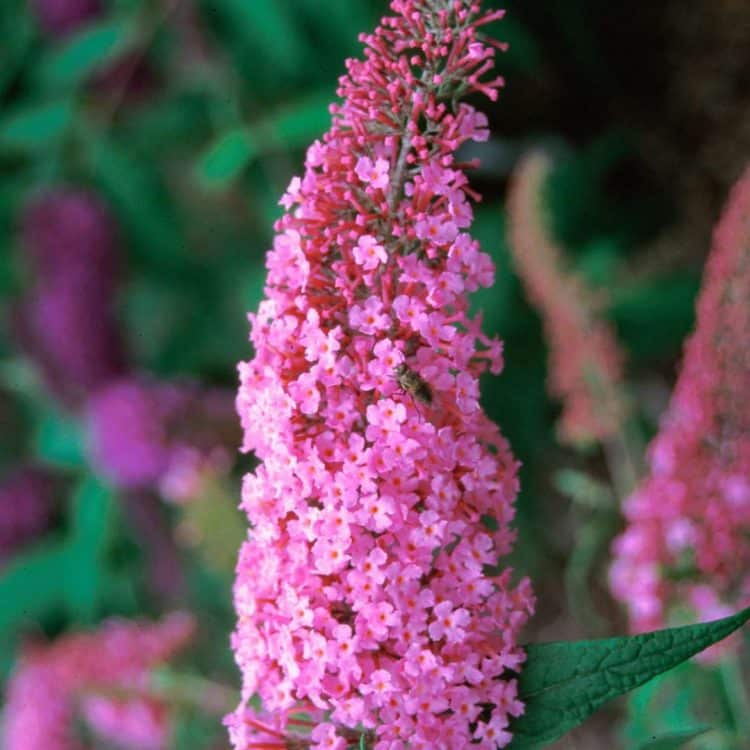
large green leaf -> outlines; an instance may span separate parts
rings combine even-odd
[[[515,750],[549,743],[581,723],[604,703],[641,685],[656,676],[674,667],[735,631],[750,619],[750,607],[737,614],[717,621],[642,634],[637,636],[574,642],[558,642],[530,645],[527,649],[527,659],[519,680],[520,696],[526,706],[525,714],[512,724],[514,738],[511,747]]]

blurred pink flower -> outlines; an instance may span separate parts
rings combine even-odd
[[[551,394],[562,401],[563,411],[558,427],[561,440],[572,443],[606,440],[619,429],[625,413],[625,405],[621,390],[623,355],[610,327],[600,316],[601,299],[593,295],[580,277],[566,268],[563,250],[555,245],[546,226],[543,190],[552,166],[544,155],[537,153],[526,156],[517,168],[508,199],[509,239],[515,266],[531,302],[541,315],[549,354],[548,388]]]
[[[733,608],[750,605],[750,338],[750,170],[746,171],[734,188],[715,233],[698,300],[695,330],[686,343],[682,366],[667,412],[649,449],[649,475],[625,504],[626,529],[614,544],[615,560],[610,572],[611,590],[628,608],[632,630],[640,631],[687,619],[715,620]]]
[[[463,229],[471,222],[468,182],[453,153],[466,139],[484,137],[483,121],[469,105],[452,106],[453,96],[474,91],[496,98],[502,80],[480,80],[491,69],[494,50],[478,29],[503,13],[480,14],[479,3],[396,0],[374,34],[363,36],[365,60],[348,60],[329,132],[309,149],[303,178],[295,178],[282,200],[287,209],[267,258],[266,298],[251,319],[255,359],[241,365],[237,407],[245,430],[244,451],[254,451],[263,464],[243,481],[242,506],[253,526],[236,568],[235,599],[238,622],[232,643],[243,677],[242,705],[227,720],[235,749],[284,747],[341,748],[357,746],[364,730],[367,748],[495,748],[509,743],[508,722],[524,710],[506,668],[518,669],[524,658],[516,637],[534,607],[528,580],[512,585],[510,569],[489,572],[510,551],[518,466],[506,442],[478,405],[478,378],[486,370],[501,371],[500,343],[486,338],[469,314],[468,290],[492,283],[492,263]],[[247,702],[258,692],[266,713],[258,714]],[[297,709],[309,715],[309,722],[295,719]]]
[[[167,705],[148,694],[148,671],[169,659],[189,641],[194,631],[194,619],[183,613],[176,613],[155,624],[111,620],[94,632],[69,634],[48,645],[36,645],[25,648],[19,664],[8,685],[3,726],[3,747],[7,750],[83,750],[84,746],[76,736],[75,722],[77,715],[86,718],[93,732],[130,750],[166,750],[171,728],[171,716]]]

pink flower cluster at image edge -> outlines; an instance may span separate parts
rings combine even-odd
[[[254,451],[263,464],[243,480],[242,505],[253,527],[239,557],[234,594],[238,620],[232,643],[243,677],[242,704],[227,720],[235,749],[293,747],[335,750],[359,746],[362,731],[369,749],[496,747],[508,745],[510,718],[523,712],[510,671],[518,671],[525,657],[516,639],[534,606],[529,583],[511,584],[511,570],[493,569],[512,546],[513,502],[518,491],[517,465],[504,439],[479,407],[479,375],[487,369],[497,374],[502,368],[501,342],[487,339],[468,315],[468,292],[493,283],[494,265],[467,232],[472,220],[471,189],[454,153],[464,141],[488,139],[487,119],[467,104],[449,105],[454,96],[473,91],[495,98],[502,80],[479,81],[493,66],[494,49],[477,34],[481,25],[501,17],[501,11],[479,16],[479,3],[397,0],[374,34],[363,36],[365,60],[348,60],[329,132],[308,149],[304,177],[293,179],[281,202],[286,209],[267,260],[266,298],[251,319],[255,358],[241,365],[237,405],[245,431],[244,450]],[[410,392],[406,378],[425,384],[432,396]],[[259,693],[265,712],[256,712],[248,702]]]
[[[8,750],[84,750],[75,730],[76,717],[82,717],[97,736],[132,750],[164,750],[168,745],[171,728],[171,712],[164,702],[147,694],[148,670],[166,661],[188,642],[194,630],[193,619],[184,613],[176,613],[155,624],[112,620],[95,632],[69,634],[48,645],[35,645],[25,648],[19,665],[7,688],[3,727],[3,749]]]
[[[634,631],[650,630],[670,622],[692,619],[697,615],[702,621],[719,618],[750,602],[750,314],[750,169],[736,185],[717,229],[698,301],[696,329],[686,344],[681,372],[660,430],[649,449],[649,476],[625,503],[626,530],[614,543],[615,560],[610,575],[613,594],[627,605]]]

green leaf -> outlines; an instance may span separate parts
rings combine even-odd
[[[727,728],[732,722],[724,700],[724,688],[717,670],[688,661],[654,679],[630,693],[627,698],[627,720],[622,729],[623,748],[638,748],[655,738],[672,735],[691,727],[710,726],[716,728]]]
[[[46,463],[67,468],[72,467],[80,467],[86,464],[83,435],[80,424],[69,416],[55,409],[50,408],[43,411],[35,431],[34,440],[35,453]]]
[[[17,108],[0,118],[0,150],[11,151],[31,152],[56,146],[67,132],[72,121],[73,109],[71,101],[61,101],[37,103]]]
[[[3,42],[0,46],[0,95],[4,94],[17,78],[24,65],[31,51],[35,33],[29,11],[29,4],[23,0],[6,0],[0,4],[0,38]]]
[[[44,86],[51,89],[56,88],[74,86],[83,82],[93,73],[100,70],[124,51],[133,39],[133,24],[123,19],[115,19],[89,25],[62,45],[54,48],[42,59],[38,72],[38,80]]]
[[[239,128],[223,134],[210,146],[200,159],[196,168],[196,175],[200,183],[207,187],[222,187],[239,175],[256,153],[256,146],[250,133],[245,128]]]
[[[327,89],[300,99],[245,127],[238,127],[224,132],[209,146],[198,161],[195,169],[197,180],[207,188],[223,188],[238,176],[251,162],[264,154],[304,147],[322,134],[330,124],[329,104],[333,94]]]
[[[677,732],[654,739],[641,746],[638,750],[677,750],[684,747],[687,743],[711,730],[708,726],[694,729]]]
[[[181,229],[181,223],[174,205],[155,164],[129,150],[125,143],[90,132],[81,134],[86,138],[88,165],[93,179],[111,200],[131,239],[133,253],[152,267],[185,267],[185,244]]]
[[[650,278],[633,285],[615,285],[612,297],[611,314],[618,331],[632,359],[641,361],[655,358],[666,361],[680,353],[684,337],[690,332],[694,319],[694,303],[700,284],[699,275],[691,273],[678,272],[656,278]]]
[[[329,107],[333,97],[333,92],[327,88],[303,98],[279,110],[258,124],[253,130],[258,132],[258,137],[265,137],[268,142],[268,151],[273,146],[287,148],[302,148],[318,137],[330,126],[331,118]]]
[[[2,571],[0,575],[0,641],[8,638],[26,622],[36,622],[47,613],[63,603],[64,587],[63,582],[66,569],[67,548],[63,542],[50,540],[13,558]]]
[[[294,13],[286,3],[280,3],[276,0],[256,0],[250,3],[245,0],[212,0],[211,11],[218,16],[227,33],[235,38],[235,43],[248,50],[252,50],[255,63],[250,73],[257,75],[260,70],[277,70],[280,74],[295,75],[303,63],[307,45]]]
[[[527,649],[527,659],[519,679],[519,694],[526,707],[525,714],[512,724],[514,750],[551,742],[581,723],[604,703],[641,685],[656,676],[670,669],[731,634],[750,619],[750,608],[732,616],[712,622],[652,632],[635,636],[574,642],[558,642],[530,645]]]
[[[104,574],[103,557],[109,546],[114,500],[112,491],[92,475],[83,480],[74,494],[71,512],[71,532],[68,544],[66,587],[66,603],[76,618],[85,622],[91,622],[95,620]]]

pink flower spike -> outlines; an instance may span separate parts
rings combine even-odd
[[[481,333],[480,319],[471,315],[468,293],[492,282],[495,267],[468,232],[477,198],[455,153],[466,140],[486,138],[486,118],[455,100],[468,91],[495,96],[499,83],[488,74],[497,48],[477,30],[497,13],[482,14],[477,0],[391,0],[391,15],[363,39],[364,58],[347,61],[329,131],[307,151],[304,175],[290,184],[269,257],[265,299],[250,320],[253,361],[241,364],[237,407],[244,429],[243,450],[254,452],[261,464],[244,483],[242,507],[252,524],[239,555],[234,595],[238,623],[231,643],[242,674],[242,702],[226,721],[235,750],[290,747],[341,750],[357,746],[363,733],[368,750],[489,747],[489,735],[507,745],[507,715],[517,707],[517,685],[505,672],[524,663],[517,636],[534,607],[529,581],[510,584],[510,571],[491,577],[485,566],[509,551],[518,466],[499,430],[489,422],[479,403],[478,382],[484,371],[499,368],[501,346]],[[497,531],[489,534],[479,520],[485,514],[497,518]],[[479,716],[486,720],[481,740],[472,738]],[[497,699],[503,702],[487,717],[481,708]]]
[[[516,268],[532,303],[542,314],[546,340],[550,344],[548,390],[563,402],[563,412],[558,428],[562,441],[575,444],[611,438],[620,428],[626,415],[627,407],[622,388],[623,354],[608,323],[604,320],[600,312],[604,300],[589,289],[580,276],[567,269],[563,252],[553,241],[548,230],[543,199],[543,189],[552,168],[547,156],[533,152],[523,159],[517,169],[508,201],[510,247]]]
[[[750,167],[735,185],[715,232],[696,306],[696,327],[685,343],[681,370],[658,432],[648,449],[648,474],[623,505],[626,528],[613,544],[614,561],[610,569],[610,587],[614,596],[626,605],[632,631],[651,630],[695,620],[708,621],[750,605],[750,402],[746,394],[750,393],[750,222]],[[734,645],[731,639],[701,655],[702,660],[712,661]]]

